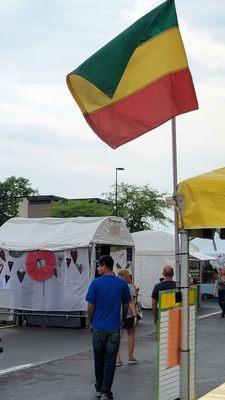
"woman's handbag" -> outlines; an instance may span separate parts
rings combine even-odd
[[[143,317],[143,315],[141,305],[137,299],[136,304],[136,308],[137,320],[140,321]]]

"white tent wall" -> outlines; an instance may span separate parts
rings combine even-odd
[[[140,292],[139,299],[141,304],[143,308],[152,308],[151,294],[155,284],[159,282],[159,278],[162,277],[162,270],[165,265],[170,265],[175,268],[175,257],[172,255],[162,255],[164,256],[156,255],[140,255],[136,254],[135,259],[135,264],[134,281],[136,286],[140,288],[139,294]]]
[[[76,218],[13,218],[6,222],[0,229],[0,301],[1,307],[35,311],[85,311],[87,307],[85,297],[90,280],[94,278],[96,266],[96,246],[110,246],[111,254],[115,259],[115,263],[126,267],[127,247],[134,247],[134,241],[122,218],[114,217],[103,217],[99,218],[80,217]],[[31,252],[34,256],[31,267],[39,273],[36,269],[48,267],[48,254],[52,255],[54,266],[50,276],[40,281],[36,279],[28,267],[28,256]],[[43,263],[40,268],[39,262]]]
[[[52,252],[55,262],[57,274],[52,274],[51,278],[41,281],[34,280],[26,269],[26,260],[29,252],[19,252],[15,253],[10,251],[2,250],[0,256],[2,257],[0,267],[1,271],[0,278],[0,301],[1,307],[23,310],[36,311],[79,311],[85,311],[87,307],[84,300],[87,290],[89,282],[89,276],[90,270],[88,256],[88,248],[80,248],[76,250],[77,258],[73,260],[71,253],[73,252],[68,250]],[[45,252],[42,252],[44,258]]]
[[[132,234],[135,245],[135,255],[134,278],[135,285],[140,288],[139,298],[143,308],[151,308],[151,295],[154,285],[159,282],[159,279],[162,275],[162,270],[165,265],[171,265],[174,269],[175,273],[175,252],[174,235],[165,232],[157,231],[147,230],[145,231],[136,232]],[[190,254],[191,256],[200,260],[207,260],[211,258],[200,253],[198,247],[190,243]]]

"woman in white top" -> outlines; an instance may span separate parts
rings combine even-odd
[[[125,280],[128,284],[129,290],[130,290],[131,300],[126,318],[124,319],[122,327],[121,336],[122,338],[122,332],[125,328],[126,329],[128,334],[128,359],[127,364],[134,364],[138,363],[139,360],[134,357],[135,337],[135,327],[137,323],[137,317],[135,300],[136,296],[135,289],[133,285],[129,283],[130,281],[130,274],[128,270],[126,269],[120,269],[118,272],[118,277],[119,277]],[[121,360],[120,351],[119,351],[117,355],[117,366],[120,366],[124,364]]]

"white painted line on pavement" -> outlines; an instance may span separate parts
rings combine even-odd
[[[216,315],[221,314],[221,311],[218,311],[216,312],[204,315],[197,317],[197,319],[202,319],[212,316]]]
[[[3,375],[18,371],[23,370],[29,368],[33,366],[33,364],[23,364],[25,365],[21,365],[5,369],[0,369],[0,376]]]

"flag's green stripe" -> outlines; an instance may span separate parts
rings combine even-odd
[[[173,27],[178,26],[178,24],[174,0],[168,0],[141,18],[128,28],[111,41],[105,46],[93,55],[76,69],[71,73],[79,75],[86,79],[98,87],[103,92],[107,95],[112,98],[128,63],[137,46],[159,34]]]

